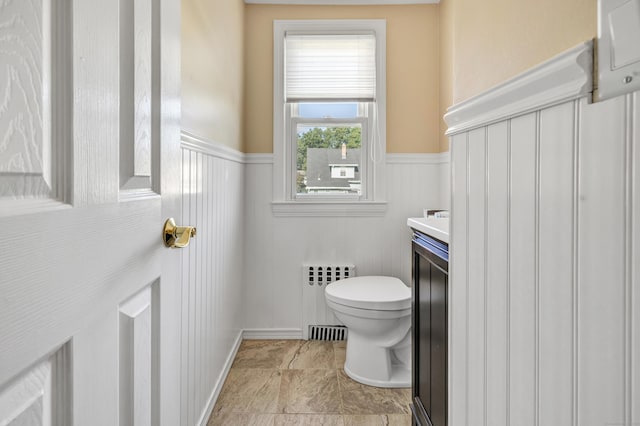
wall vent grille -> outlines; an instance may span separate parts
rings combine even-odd
[[[322,286],[341,279],[345,279],[350,277],[355,276],[355,267],[352,265],[305,265],[307,284],[311,286],[317,285],[318,286]]]
[[[344,340],[331,338],[323,339],[312,336],[312,327],[318,328],[317,335],[321,337],[323,328],[330,328],[343,325],[334,314],[332,309],[327,306],[324,293],[326,285],[339,280],[355,276],[355,266],[350,264],[304,264],[302,270],[302,281],[303,289],[302,293],[303,323],[302,329],[304,339],[324,340]]]
[[[310,325],[309,328],[309,340],[336,341],[342,341],[346,340],[347,336],[347,328],[344,326],[324,326]]]

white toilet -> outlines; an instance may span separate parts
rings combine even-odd
[[[411,386],[411,290],[400,279],[384,276],[363,276],[336,281],[326,286],[325,293],[327,304],[348,329],[345,371],[352,379],[364,384],[378,387],[401,388]]]

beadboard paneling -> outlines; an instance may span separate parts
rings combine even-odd
[[[511,142],[510,211],[511,215],[509,223],[510,247],[509,282],[510,290],[509,381],[510,396],[509,407],[510,424],[534,425],[535,373],[535,337],[536,254],[536,208],[535,195],[537,191],[536,184],[537,156],[536,138],[537,132],[537,114],[530,114],[511,121]]]
[[[202,149],[208,142],[183,146],[183,186],[182,223],[197,227],[197,235],[188,248],[182,251],[182,370],[181,401],[182,425],[205,424],[212,409],[238,345],[241,331],[243,252],[243,212],[244,164],[216,155],[215,150]]]
[[[628,255],[631,260],[628,265],[630,269],[627,281],[627,290],[628,294],[626,298],[631,304],[631,308],[626,308],[630,317],[629,326],[627,330],[630,343],[628,350],[630,354],[628,361],[640,359],[640,289],[638,289],[638,279],[640,275],[640,262],[636,261],[640,247],[640,194],[640,185],[638,181],[640,174],[640,148],[635,142],[627,145],[627,158],[632,162],[627,172],[628,193],[630,197],[626,221],[631,221],[631,232],[628,236],[630,245]],[[632,130],[631,141],[640,141],[640,99],[637,93],[633,95]],[[630,382],[629,398],[637,399],[640,395],[640,369],[636,363],[629,378]],[[630,404],[631,418],[630,423],[640,423],[640,404]]]
[[[509,252],[508,229],[505,225],[508,221],[508,188],[509,164],[508,160],[509,146],[509,127],[505,122],[487,127],[487,160],[487,186],[486,201],[487,205],[486,266],[486,334],[486,375],[494,379],[486,382],[486,424],[494,426],[508,426],[507,412],[508,390],[507,360],[508,352],[508,314],[508,256]]]
[[[578,425],[597,425],[609,423],[625,424],[625,372],[625,323],[625,236],[627,232],[625,224],[625,142],[627,119],[624,96],[584,107],[581,126],[580,157],[579,258],[578,262],[579,286],[579,329],[578,342],[579,368]]]
[[[451,424],[468,424],[468,410],[469,390],[466,385],[468,370],[468,338],[458,338],[454,341],[451,337],[462,336],[468,336],[468,313],[469,301],[468,292],[469,286],[468,265],[467,261],[469,252],[466,244],[468,225],[468,134],[460,134],[452,137],[451,144],[451,220],[450,224],[451,230],[457,230],[450,235],[450,247],[460,247],[455,257],[450,257],[450,281],[455,279],[458,284],[454,286],[449,285],[449,365],[457,367],[449,369],[449,409],[448,418]]]
[[[571,102],[540,111],[538,190],[538,243],[537,331],[537,359],[538,365],[537,402],[538,424],[571,424],[572,413],[573,371],[573,312],[575,308],[573,298],[573,260],[574,182],[576,178],[574,171],[575,129],[575,103]]]
[[[440,173],[445,156],[438,154],[428,158],[417,154],[412,160],[405,155],[400,158],[391,157],[387,162],[387,180],[388,196],[386,213],[375,217],[277,217],[273,215],[271,203],[272,191],[272,163],[246,163],[245,222],[246,226],[245,257],[244,329],[301,330],[302,323],[302,264],[307,263],[349,263],[355,265],[357,275],[388,275],[398,277],[409,285],[411,276],[410,231],[406,225],[406,218],[413,216],[422,216],[424,207],[441,207]]]
[[[640,368],[638,320],[640,309],[638,293],[638,252],[640,217],[638,213],[638,95],[633,94],[590,105],[585,97],[574,98],[525,113],[516,113],[484,125],[476,121],[471,130],[454,131],[451,141],[452,163],[452,223],[450,302],[450,426],[483,425],[567,425],[578,426],[631,425],[639,422]]]
[[[467,385],[470,399],[476,399],[482,395],[482,402],[469,405],[469,421],[473,424],[485,424],[486,392],[485,386],[486,380],[486,288],[486,189],[486,132],[483,128],[469,132],[468,149],[469,154],[468,171],[468,195],[467,238],[468,250],[467,254],[468,270],[474,273],[469,279],[468,299],[480,303],[470,303],[468,307],[467,330],[470,336],[477,336],[482,338],[468,339],[468,352],[474,355],[467,358]]]

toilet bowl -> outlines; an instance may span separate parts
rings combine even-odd
[[[362,276],[337,281],[325,286],[325,297],[328,305],[348,329],[348,335],[344,371],[351,378],[363,384],[379,387],[410,387],[411,343],[410,329],[411,325],[411,290],[400,279],[383,276]]]

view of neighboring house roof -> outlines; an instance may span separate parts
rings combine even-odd
[[[307,148],[307,163],[306,182],[307,190],[311,192],[315,189],[329,190],[333,191],[338,190],[350,190],[354,184],[360,185],[360,163],[361,151],[359,148],[351,149],[347,149],[345,156],[342,149],[320,148]],[[353,169],[353,175],[344,177],[332,177],[332,168],[336,167],[343,169]]]

